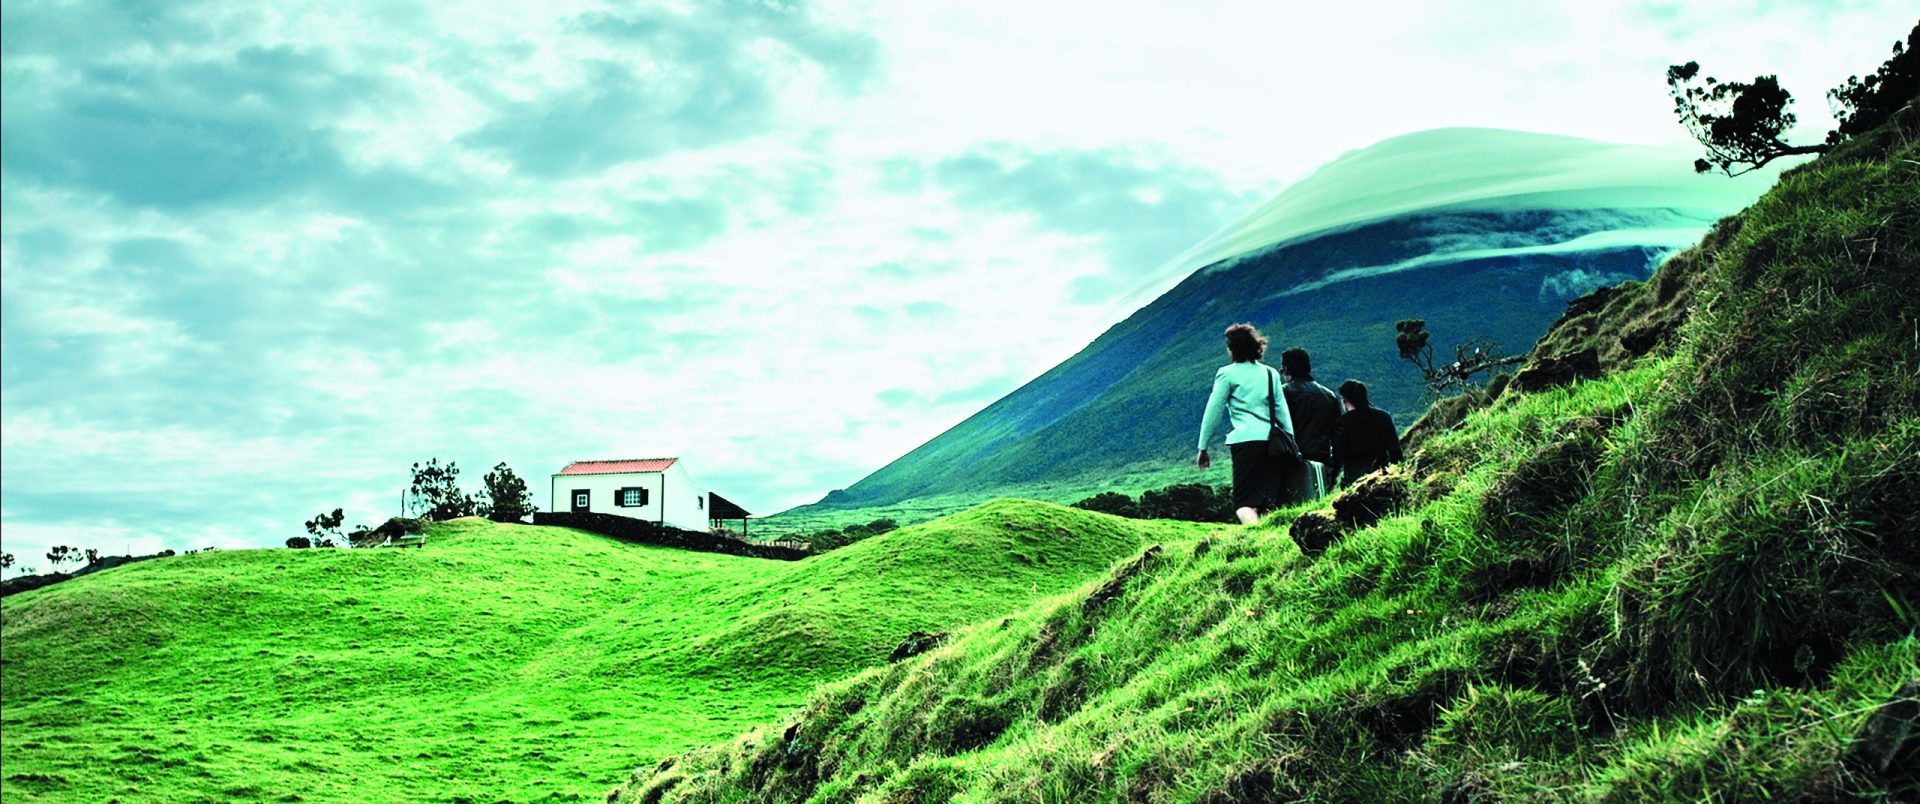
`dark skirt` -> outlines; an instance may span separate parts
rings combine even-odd
[[[1235,508],[1251,508],[1263,512],[1274,509],[1282,479],[1279,462],[1268,454],[1268,441],[1260,440],[1229,445],[1232,462],[1233,504]]]

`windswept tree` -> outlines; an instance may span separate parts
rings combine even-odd
[[[483,476],[483,497],[477,505],[477,514],[497,522],[520,522],[535,511],[534,504],[525,482],[514,473],[505,463],[501,462],[490,472]]]
[[[1503,355],[1496,343],[1483,337],[1476,337],[1455,346],[1455,360],[1448,363],[1437,363],[1430,341],[1432,333],[1425,329],[1425,320],[1409,319],[1396,322],[1396,345],[1401,358],[1421,370],[1426,395],[1435,398],[1448,396],[1465,391],[1475,384],[1475,376],[1499,368],[1520,363],[1524,360],[1524,355]]]
[[[310,545],[314,547],[330,548],[336,546],[337,540],[341,538],[340,529],[344,521],[343,509],[337,508],[329,513],[322,513],[304,523],[307,531],[311,535]]]
[[[1792,145],[1785,139],[1798,120],[1791,108],[1794,99],[1774,75],[1761,75],[1749,82],[1723,81],[1701,74],[1701,66],[1695,61],[1668,67],[1667,81],[1677,117],[1690,134],[1706,148],[1704,157],[1694,162],[1697,172],[1719,171],[1731,176],[1753,171],[1781,157],[1825,152],[1849,138],[1879,126],[1920,95],[1920,24],[1916,24],[1905,43],[1894,42],[1893,55],[1872,74],[1852,77],[1826,94],[1838,124],[1820,143]]]
[[[408,497],[408,508],[419,518],[438,521],[474,515],[476,511],[476,501],[472,496],[462,492],[458,486],[459,469],[453,460],[441,465],[436,458],[431,458],[426,464],[414,463],[412,469],[413,475]]]

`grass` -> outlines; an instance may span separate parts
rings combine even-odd
[[[1011,611],[1026,601],[1070,587],[1163,533],[1192,533],[1191,525],[1131,521],[1033,503],[1002,502],[800,562],[777,562],[621,544],[581,531],[461,520],[436,526],[427,547],[415,550],[258,550],[214,552],[143,562],[0,601],[4,741],[0,743],[7,800],[597,801],[634,767],[729,735],[799,704],[814,685],[878,664],[912,630],[939,631]]]
[[[1193,467],[1191,454],[1182,461],[1136,464],[1088,476],[1023,483],[997,485],[981,489],[926,495],[888,504],[843,508],[807,505],[753,521],[753,537],[771,539],[787,536],[803,536],[825,529],[837,529],[885,518],[904,523],[918,523],[961,512],[995,499],[1016,498],[1068,505],[1106,491],[1117,491],[1136,498],[1144,491],[1185,483],[1202,483],[1217,487],[1231,484],[1230,461],[1226,460],[1224,447],[1214,448],[1215,466],[1204,472]]]
[[[1301,555],[1289,537],[1290,510],[1255,528],[1166,540],[1074,589],[971,627],[929,654],[820,687],[800,709],[733,738],[635,773],[619,801],[913,802],[932,801],[1598,800],[1602,801],[1909,800],[1920,795],[1920,741],[1912,727],[1920,696],[1920,307],[1920,143],[1885,129],[1785,175],[1773,191],[1671,266],[1689,272],[1685,305],[1630,303],[1581,322],[1580,341],[1602,344],[1649,325],[1675,326],[1672,342],[1639,359],[1618,356],[1600,379],[1530,393],[1510,392],[1424,442],[1403,476],[1409,503],[1378,523],[1349,532],[1316,560]]]

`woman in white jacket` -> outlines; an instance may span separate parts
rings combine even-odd
[[[1274,423],[1268,416],[1272,409],[1280,427],[1292,434],[1292,422],[1285,402],[1275,395],[1283,382],[1273,368],[1261,362],[1268,342],[1251,324],[1236,324],[1225,330],[1226,345],[1233,362],[1217,370],[1202,420],[1197,465],[1203,471],[1211,465],[1207,449],[1224,416],[1230,426],[1225,438],[1232,460],[1233,503],[1236,515],[1243,524],[1257,524],[1260,514],[1274,508],[1283,477],[1279,463],[1268,455],[1267,439]]]

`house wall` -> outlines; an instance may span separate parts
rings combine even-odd
[[[706,531],[709,527],[709,520],[705,505],[705,492],[684,468],[682,462],[676,462],[666,470],[667,497],[667,508],[666,512],[668,524],[691,530]]]
[[[663,473],[595,474],[589,475],[551,475],[549,511],[564,512],[572,510],[572,491],[583,488],[589,492],[589,511],[657,522],[662,521],[663,504],[666,524],[691,530],[705,531],[709,526],[704,506],[705,492],[695,486],[691,477],[676,463]],[[616,490],[638,486],[649,490],[647,506],[623,507],[614,504]]]

